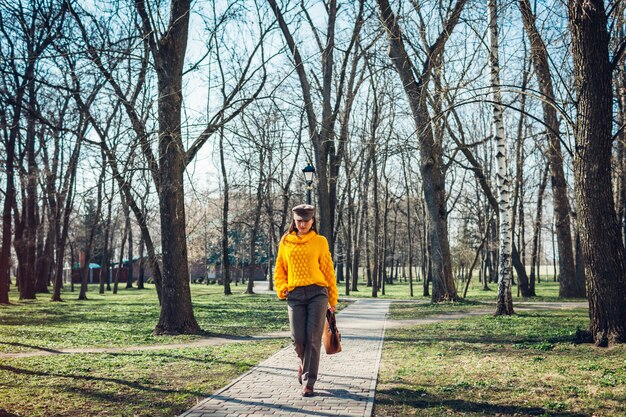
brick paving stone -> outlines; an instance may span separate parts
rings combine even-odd
[[[337,318],[338,326],[342,334],[342,353],[330,356],[322,353],[319,375],[315,388],[316,393],[314,397],[304,398],[300,395],[302,388],[296,378],[297,360],[294,349],[290,346],[279,351],[231,383],[180,416],[180,417],[213,416],[243,417],[248,415],[261,416],[300,417],[310,416],[329,417],[341,416],[346,417],[371,417],[378,373],[386,320],[390,302],[386,300],[364,299],[357,301],[338,313]]]

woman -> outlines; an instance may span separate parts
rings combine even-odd
[[[304,385],[302,395],[306,397],[314,396],[314,387],[318,374],[321,342],[326,312],[328,306],[335,312],[338,294],[334,269],[328,243],[325,237],[317,234],[314,215],[316,207],[302,203],[292,209],[293,219],[288,231],[280,241],[274,275],[275,288],[280,299],[287,299],[289,318],[293,344],[300,362],[298,369],[298,381]]]

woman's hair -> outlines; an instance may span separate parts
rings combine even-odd
[[[296,233],[298,230],[294,219],[292,218],[291,224],[290,225],[287,231],[284,235],[288,235],[295,231]],[[317,234],[316,224],[316,220],[314,216],[313,219],[313,223],[310,230],[312,230],[316,232]]]

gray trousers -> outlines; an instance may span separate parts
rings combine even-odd
[[[302,366],[303,372],[302,376],[304,385],[313,387],[317,379],[319,366],[321,342],[324,327],[325,315],[328,305],[328,288],[315,285],[297,287],[288,294],[288,307],[290,326],[294,347]]]

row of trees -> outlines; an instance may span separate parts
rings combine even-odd
[[[561,297],[584,297],[586,278],[593,339],[600,346],[626,339],[624,244],[626,194],[624,136],[626,93],[624,4],[570,0],[567,8],[557,1],[533,6],[526,0],[511,4],[426,1],[343,2],[335,0],[295,2],[208,1],[192,6],[188,0],[153,4],[144,0],[90,3],[37,1],[0,2],[2,65],[3,226],[0,259],[0,302],[7,303],[11,255],[15,252],[20,298],[32,298],[53,280],[53,300],[61,300],[61,278],[69,238],[76,230],[82,201],[90,201],[90,219],[80,242],[88,264],[96,251],[109,266],[116,239],[119,253],[133,254],[134,244],[149,261],[162,311],[155,333],[191,333],[199,331],[191,306],[188,249],[195,245],[221,247],[225,294],[230,294],[228,256],[233,227],[245,230],[251,267],[257,262],[260,243],[265,242],[270,260],[289,219],[289,207],[300,202],[304,188],[298,171],[309,162],[314,164],[320,232],[328,238],[347,292],[357,290],[363,265],[375,297],[401,264],[408,265],[412,296],[415,266],[424,278],[423,292],[435,302],[459,299],[454,274],[467,284],[477,268],[485,286],[489,278],[499,280],[497,314],[513,314],[513,268],[522,295],[534,296],[534,267],[528,277],[525,265],[537,265],[543,223],[554,223]]]

